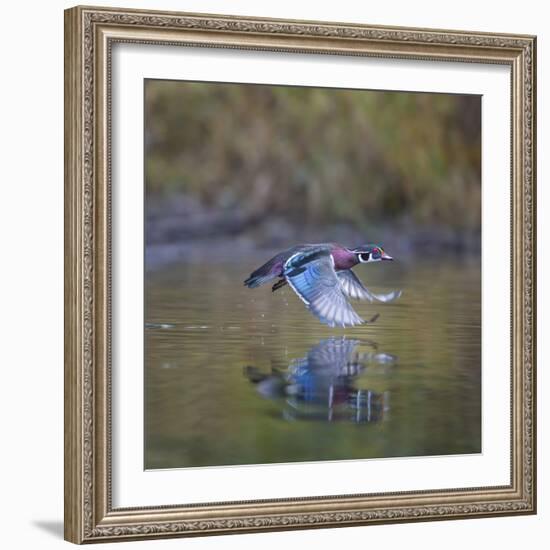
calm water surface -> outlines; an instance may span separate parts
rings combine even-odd
[[[263,254],[236,262],[177,265],[147,274],[145,334],[146,351],[146,438],[145,461],[146,469],[472,453],[481,452],[480,265],[461,259],[417,263],[404,261],[355,267],[356,273],[374,292],[402,288],[403,296],[393,304],[352,303],[365,320],[380,314],[374,323],[346,329],[333,329],[320,324],[287,286],[273,294],[268,285],[251,291],[241,284],[245,277],[270,256]]]

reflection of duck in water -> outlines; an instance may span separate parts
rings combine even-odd
[[[354,353],[360,342],[353,340],[331,338],[323,341],[311,348],[305,357],[291,362],[287,370],[272,369],[271,374],[266,374],[254,367],[245,367],[245,375],[256,387],[258,393],[267,398],[274,399],[286,397],[283,416],[289,420],[306,419],[335,421],[339,420],[355,422],[375,422],[381,420],[389,409],[389,392],[380,393],[365,389],[357,389],[355,385],[356,379],[371,366],[378,364],[393,364],[396,360],[395,356],[374,351],[365,353]]]
[[[281,252],[251,274],[243,283],[251,289],[278,278],[271,290],[275,291],[288,283],[310,311],[323,323],[332,326],[352,326],[366,322],[354,311],[347,298],[363,300],[387,302],[395,300],[401,295],[401,291],[396,291],[385,294],[374,294],[364,286],[351,269],[360,263],[368,263],[394,259],[378,245],[369,244],[352,249],[333,243],[324,244],[302,244]]]

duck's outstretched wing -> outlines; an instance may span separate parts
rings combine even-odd
[[[373,301],[377,300],[378,301],[387,303],[395,300],[401,296],[402,291],[398,290],[383,294],[377,294],[368,290],[351,270],[344,270],[336,272],[342,286],[344,293],[351,298],[355,299]]]
[[[332,258],[328,250],[320,250],[294,254],[284,265],[284,275],[289,285],[303,301],[308,309],[323,323],[332,326],[353,326],[364,322],[353,309],[345,296],[339,279],[334,269]]]

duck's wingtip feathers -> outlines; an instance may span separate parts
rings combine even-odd
[[[344,329],[362,325],[363,324],[367,323],[367,321],[358,316],[354,319],[350,319],[346,321],[341,321],[331,320],[324,318],[319,317],[316,313],[310,310],[312,314],[313,314],[318,318],[320,322],[332,328],[340,328]]]

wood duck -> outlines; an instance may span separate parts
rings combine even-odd
[[[401,295],[401,291],[395,291],[385,294],[376,294],[370,291],[364,286],[351,269],[358,264],[394,260],[377,244],[368,244],[351,249],[335,243],[323,243],[321,244],[303,244],[292,247],[278,254],[256,270],[244,281],[244,285],[250,288],[255,288],[274,279],[280,278],[272,287],[272,292],[288,284],[305,304],[308,309],[323,323],[332,327],[337,326],[345,327],[361,324],[366,322],[354,311],[347,298],[372,301],[389,302],[395,300]]]

